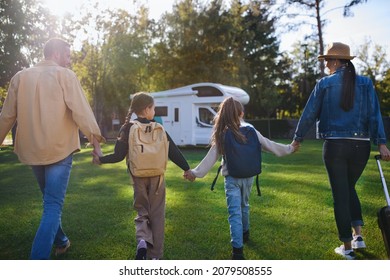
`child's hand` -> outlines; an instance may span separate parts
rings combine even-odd
[[[97,165],[101,165],[100,158],[99,160],[99,155],[94,151],[91,153],[93,157],[92,162],[92,163]]]
[[[98,144],[99,145],[94,145],[94,150],[93,148],[92,154],[97,156],[98,157],[102,157],[103,155],[103,153],[102,153],[100,145]]]
[[[95,137],[92,136],[92,140],[89,146],[93,146],[93,149],[91,153],[93,157],[92,162],[93,164],[100,165],[101,163],[99,157],[103,156],[101,149],[100,144]]]
[[[183,175],[184,178],[192,182],[196,179],[195,175],[192,172],[190,168],[189,170],[185,171]]]
[[[293,153],[299,150],[300,146],[300,142],[293,140],[295,141],[292,141],[291,145],[293,148]]]

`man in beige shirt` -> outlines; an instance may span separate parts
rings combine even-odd
[[[83,92],[81,85],[74,72],[67,68],[70,64],[70,45],[62,39],[54,38],[45,43],[44,50],[44,60],[32,67],[18,72],[11,80],[6,99],[0,117],[0,143],[2,143],[7,134],[17,120],[18,122],[14,150],[21,162],[31,166],[43,195],[43,215],[32,246],[31,259],[49,259],[53,244],[55,248],[55,254],[65,253],[70,245],[70,241],[63,231],[61,225],[61,214],[72,166],[73,153],[80,150],[79,128],[94,146],[94,152],[101,153],[99,143],[104,141],[90,106]]]

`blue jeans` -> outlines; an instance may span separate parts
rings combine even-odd
[[[364,170],[370,155],[371,147],[370,141],[339,139],[341,140],[325,140],[323,148],[323,158],[328,175],[332,191],[334,208],[334,213],[340,241],[344,242],[348,242],[352,240],[352,232],[351,227],[364,225],[362,215],[360,200],[355,189],[355,185]]]
[[[253,181],[253,177],[247,178],[236,178],[229,176],[225,176],[225,190],[228,212],[228,219],[230,227],[231,243],[232,247],[237,248],[243,247],[243,233],[249,230],[250,223],[249,222],[249,197],[251,190]]]
[[[71,155],[66,158],[56,163],[48,165],[31,166],[35,175],[43,195],[43,211],[39,227],[36,234],[32,247],[30,259],[49,259],[53,244],[56,246],[63,246],[67,243],[68,239],[61,227],[61,221],[62,209],[69,180],[72,164],[73,155]]]

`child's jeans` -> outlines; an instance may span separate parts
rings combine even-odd
[[[249,197],[251,190],[253,181],[253,177],[247,178],[236,178],[229,176],[225,176],[225,191],[228,210],[229,215],[228,219],[230,227],[231,243],[232,247],[239,248],[243,247],[243,233],[249,230]]]

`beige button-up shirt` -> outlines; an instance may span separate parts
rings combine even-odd
[[[0,143],[2,143],[9,131],[17,120],[17,130],[14,150],[21,162],[30,165],[45,165],[57,162],[67,157],[72,153],[80,150],[79,128],[91,143],[92,135],[100,142],[106,141],[101,134],[93,113],[75,73],[69,69],[62,67],[50,60],[45,60],[32,67],[18,72],[11,80],[8,92],[0,117]]]

